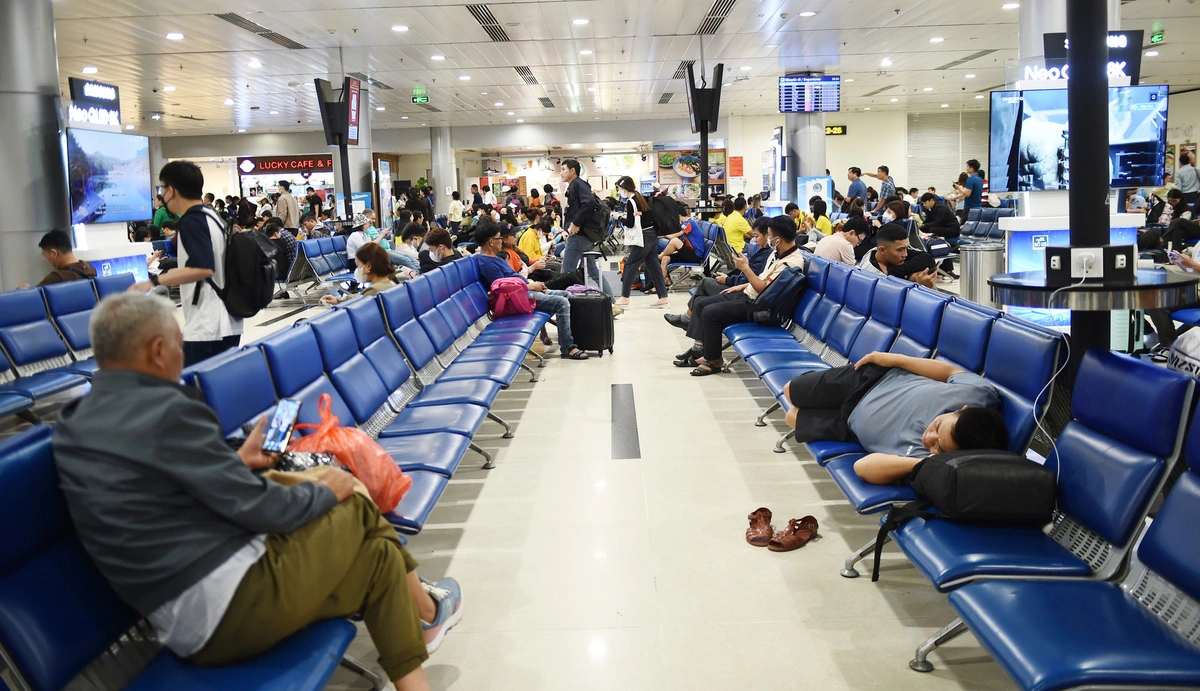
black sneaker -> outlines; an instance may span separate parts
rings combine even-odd
[[[665,314],[664,319],[671,325],[682,330],[687,330],[690,322],[690,320],[680,314]]]

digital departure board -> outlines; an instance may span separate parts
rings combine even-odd
[[[825,75],[794,75],[779,77],[779,112],[786,113],[840,112],[840,95],[841,77]]]

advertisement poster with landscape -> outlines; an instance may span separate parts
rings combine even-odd
[[[658,160],[658,183],[660,187],[667,187],[670,195],[679,199],[698,200],[700,196],[701,151],[695,150],[664,150],[656,152]],[[710,193],[722,193],[726,182],[726,149],[716,149],[708,152],[708,164]]]
[[[68,174],[73,224],[145,221],[153,216],[148,137],[100,131],[69,129],[66,136],[67,142]]]

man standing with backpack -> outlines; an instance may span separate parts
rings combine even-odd
[[[179,286],[185,322],[183,329],[184,367],[190,366],[239,345],[243,327],[241,318],[231,316],[217,290],[226,286],[225,261],[226,242],[224,225],[214,213],[204,207],[201,197],[204,183],[202,172],[195,164],[187,161],[171,161],[163,167],[159,176],[164,204],[170,212],[180,216],[178,235],[178,267],[160,275],[151,275],[150,280],[132,285],[130,290],[145,292],[158,285]]]
[[[563,255],[562,273],[570,273],[577,270],[585,252],[591,250],[598,241],[603,238],[605,228],[599,226],[597,219],[607,220],[607,215],[600,207],[589,184],[580,177],[581,167],[577,160],[568,159],[561,162],[560,170],[563,181],[567,186],[565,193],[566,205],[563,211],[563,224],[569,235]],[[599,270],[594,259],[590,257],[587,260],[587,272],[597,285],[601,282]]]

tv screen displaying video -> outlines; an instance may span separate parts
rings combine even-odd
[[[72,212],[72,224],[147,221],[153,217],[152,197],[153,193],[150,169],[148,137],[72,128],[66,133],[69,187]]]
[[[1020,91],[993,91],[991,97],[989,162],[990,168],[989,186],[991,191],[1006,192],[1070,189],[1070,144],[1068,138],[1067,90],[1063,89]],[[1168,88],[1164,85],[1109,87],[1108,117],[1110,146],[1109,163],[1110,188],[1154,187],[1164,185],[1168,97]]]

